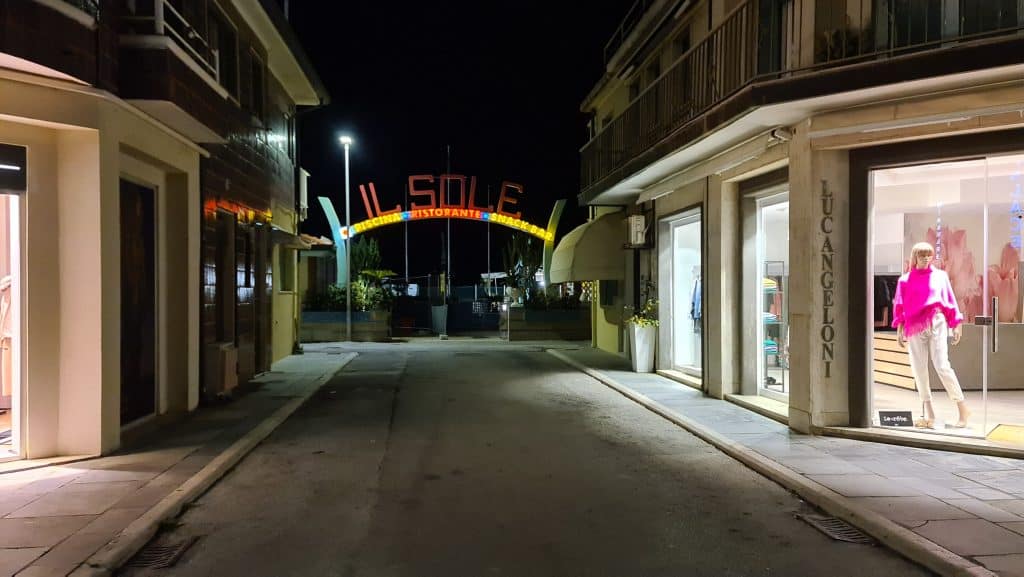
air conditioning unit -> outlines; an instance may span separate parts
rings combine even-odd
[[[237,349],[233,342],[216,342],[207,344],[204,351],[204,385],[206,395],[213,397],[218,397],[228,395],[238,385],[237,370]]]
[[[630,215],[627,220],[628,224],[628,244],[632,246],[641,246],[645,244],[646,238],[646,234],[645,219],[644,215]]]

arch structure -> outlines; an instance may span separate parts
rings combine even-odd
[[[341,239],[351,238],[373,229],[388,225],[411,221],[452,218],[493,223],[524,232],[540,239],[546,242],[554,240],[555,231],[537,226],[520,219],[497,213],[474,209],[460,208],[427,208],[399,212],[378,216],[353,224],[348,227],[340,226]]]

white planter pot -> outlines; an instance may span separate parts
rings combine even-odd
[[[652,372],[654,367],[654,357],[657,331],[657,327],[651,326],[642,327],[631,324],[630,327],[631,334],[630,343],[630,349],[633,372]]]

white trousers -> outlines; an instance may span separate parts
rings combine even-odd
[[[937,310],[931,322],[931,327],[907,339],[911,367],[918,393],[922,402],[928,402],[932,400],[928,369],[929,355],[944,388],[952,401],[956,402],[963,401],[964,397],[961,387],[948,359],[948,340],[949,333],[945,316]]]

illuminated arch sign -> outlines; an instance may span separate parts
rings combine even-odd
[[[413,175],[408,178],[408,188],[411,202],[408,210],[403,211],[400,204],[389,210],[381,210],[374,184],[358,185],[369,218],[348,227],[340,227],[341,238],[346,239],[382,226],[409,221],[453,218],[495,223],[527,233],[547,242],[553,242],[555,232],[550,225],[547,229],[521,220],[521,212],[513,212],[511,207],[516,206],[523,193],[522,185],[507,181],[502,182],[497,207],[477,205],[476,192],[476,177],[456,174],[443,174],[436,178],[432,175]],[[448,202],[441,191],[448,190]]]

